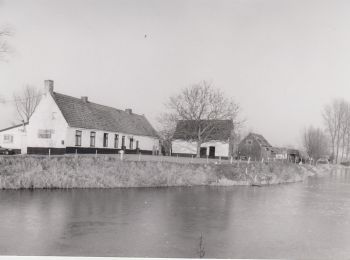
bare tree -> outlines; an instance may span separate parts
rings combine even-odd
[[[342,130],[343,126],[347,113],[347,108],[348,106],[346,101],[342,99],[334,99],[331,104],[326,105],[323,112],[323,116],[327,132],[328,132],[331,141],[332,153],[335,158],[335,162],[337,163],[339,158],[339,151],[341,147],[341,142],[343,138],[342,137],[344,133]]]
[[[342,113],[340,134],[341,140],[340,146],[341,152],[340,161],[343,161],[347,153],[349,140],[346,139],[349,138],[350,126],[350,105],[348,102],[344,101],[343,100],[342,107]]]
[[[349,160],[350,150],[350,107],[349,105],[349,110],[347,112],[346,118],[347,118],[345,122],[346,125],[343,138],[343,150],[345,154],[345,158],[348,160]]]
[[[315,128],[311,126],[307,129],[304,130],[303,137],[303,145],[305,149],[309,156],[315,160],[315,161],[329,154],[328,145],[328,139],[327,137],[321,129],[317,128]]]
[[[18,115],[21,119],[23,121],[28,122],[38,105],[41,99],[42,95],[41,91],[34,87],[35,86],[26,85],[22,92],[18,94],[14,94],[15,107]]]
[[[4,60],[6,56],[10,51],[10,48],[7,41],[11,34],[10,30],[7,28],[3,28],[5,29],[0,29],[0,60]]]
[[[186,140],[197,142],[197,157],[199,157],[201,144],[209,140],[210,136],[216,131],[217,124],[217,120],[231,120],[236,126],[240,123],[237,118],[240,110],[239,105],[229,98],[221,91],[212,87],[210,83],[203,81],[183,90],[177,95],[170,97],[169,101],[166,105],[168,109],[167,113],[163,114],[163,118],[167,119],[169,128],[166,127],[169,133],[173,132],[175,128],[174,127],[179,120],[187,122],[191,122],[190,132],[184,134]]]
[[[175,131],[176,126],[177,118],[174,118],[172,114],[168,114],[164,113],[159,116],[157,120],[160,126],[161,127],[157,130],[161,138],[162,148],[162,152],[163,152],[167,155],[171,155],[171,143],[173,135]]]

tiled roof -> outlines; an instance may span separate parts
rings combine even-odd
[[[119,132],[127,134],[140,135],[145,136],[158,137],[157,133],[147,119],[143,115],[139,115],[132,113],[130,114],[122,110],[94,103],[89,101],[85,102],[81,99],[62,94],[55,92],[52,95],[68,124],[71,127],[102,130],[114,132]]]
[[[230,138],[233,128],[233,124],[232,120],[202,120],[201,123],[203,128],[209,124],[214,126],[209,128],[213,129],[208,133],[208,140],[217,140],[226,141]],[[197,136],[198,127],[194,120],[180,120],[177,124],[176,129],[173,136],[173,139],[191,140],[196,140]]]
[[[254,133],[250,133],[250,134],[261,146],[266,147],[272,147],[268,142],[262,135]]]
[[[276,147],[271,147],[271,149],[270,147],[271,151],[277,154],[287,153],[287,149],[286,148]]]

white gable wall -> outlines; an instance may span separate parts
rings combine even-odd
[[[28,125],[23,126],[23,125],[13,128],[0,132],[0,146],[5,148],[14,149],[21,149],[21,153],[26,153],[26,129]],[[11,138],[6,138],[6,136],[10,137]]]
[[[197,142],[193,142],[182,140],[174,140],[172,143],[172,153],[189,154],[196,154],[197,152]],[[209,149],[208,147],[213,146],[215,147],[215,156],[221,157],[228,157],[229,153],[229,144],[228,142],[216,141],[211,141],[201,144],[201,147],[207,147],[207,154],[208,152],[209,154]]]
[[[135,134],[134,139],[135,140],[139,140],[139,146],[141,150],[147,150],[152,151],[154,146],[154,149],[160,151],[159,143],[159,139],[154,137],[144,136],[136,136]]]
[[[54,100],[50,93],[44,95],[38,106],[30,119],[30,122],[27,133],[28,137],[27,142],[27,147],[43,147],[64,148],[65,146],[66,130],[67,132],[68,125],[61,112]],[[38,133],[44,131],[51,131],[51,138],[40,138]]]

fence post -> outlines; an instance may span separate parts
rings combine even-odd
[[[209,163],[208,154],[207,156],[207,165]]]
[[[139,161],[141,160],[141,152],[139,152],[138,162]]]
[[[193,163],[193,155],[191,155],[191,163]]]
[[[51,156],[51,149],[49,149],[49,159]]]
[[[176,162],[178,162],[178,153],[177,155]]]
[[[95,152],[95,157],[97,157],[97,152],[98,154],[97,148]]]
[[[75,157],[77,157],[77,149],[75,149]]]
[[[250,163],[250,159],[251,159],[249,156],[248,161],[248,165]]]
[[[233,164],[233,156],[231,156],[230,161],[231,164]]]
[[[120,152],[120,156],[121,162],[123,159],[123,153],[124,153],[122,149]]]

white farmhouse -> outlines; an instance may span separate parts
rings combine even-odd
[[[200,157],[219,158],[228,158],[232,155],[233,151],[233,124],[232,120],[201,120],[204,127],[210,124],[209,130],[207,130],[211,132],[205,134],[207,138],[201,145],[200,150]],[[197,144],[196,139],[198,130],[196,124],[191,120],[180,120],[177,124],[176,129],[173,136],[172,147],[172,156],[182,156],[187,157],[196,156],[197,152]]]
[[[45,91],[41,101],[27,124],[11,128],[0,130],[0,146],[15,149],[21,149],[22,153],[35,154],[54,154],[77,153],[118,153],[121,149],[128,153],[132,153],[155,154],[159,149],[159,138],[156,132],[145,116],[132,113],[131,109],[122,110],[90,102],[87,97],[77,98],[54,92],[54,82],[51,80],[45,80]]]

